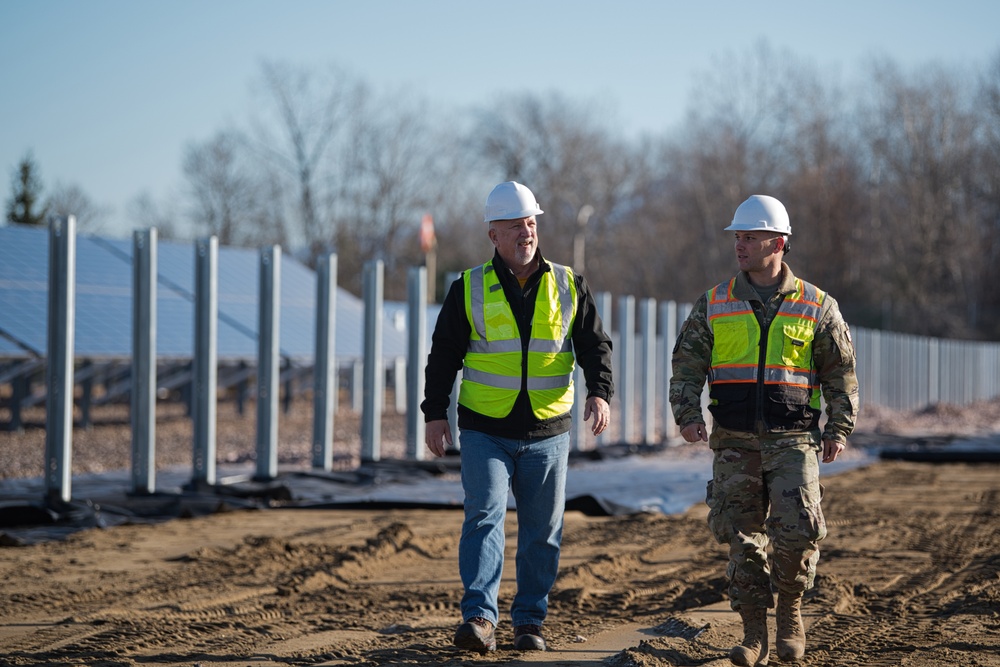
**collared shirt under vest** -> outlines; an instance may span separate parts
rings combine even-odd
[[[732,430],[752,432],[761,427],[768,431],[806,430],[818,427],[821,393],[813,358],[813,340],[826,293],[810,283],[795,278],[795,292],[786,294],[772,321],[764,332],[750,303],[732,296],[736,277],[707,291],[707,318],[714,337],[711,363],[708,376],[711,400],[709,408],[718,424]]]
[[[471,326],[469,349],[466,353],[458,403],[476,412],[494,418],[504,418],[510,413],[523,386],[527,391],[534,416],[539,419],[546,419],[568,413],[573,405],[573,371],[575,363],[570,336],[577,309],[577,291],[572,269],[552,262],[550,271],[543,272],[538,288],[527,349],[523,344],[517,321],[507,300],[492,261],[464,272],[465,310]]]

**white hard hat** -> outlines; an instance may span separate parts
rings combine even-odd
[[[767,231],[787,235],[792,235],[788,213],[779,200],[766,195],[752,195],[737,208],[730,226],[725,228],[725,231]]]
[[[525,186],[513,181],[498,184],[491,192],[487,198],[485,208],[485,222],[500,220],[510,220],[524,218],[543,213],[531,191]]]

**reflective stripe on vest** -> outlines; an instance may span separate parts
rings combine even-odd
[[[769,328],[761,381],[766,385],[788,385],[810,389],[810,406],[819,408],[818,380],[812,364],[812,344],[825,293],[809,283],[796,278],[796,291],[785,297]],[[732,296],[735,278],[708,291],[708,321],[715,338],[708,380],[710,384],[757,383],[760,364],[760,327],[749,303]]]
[[[492,264],[488,263],[465,272],[465,293],[466,313],[471,326],[469,349],[465,358],[459,403],[486,416],[501,418],[509,414],[522,387],[524,356],[527,352],[527,375],[526,386],[534,415],[541,420],[569,412],[573,399],[572,375],[574,364],[570,334],[576,311],[576,287],[571,268],[551,263],[551,270],[542,274],[537,291],[531,334],[526,351],[522,346],[520,330]]]

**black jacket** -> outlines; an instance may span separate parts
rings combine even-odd
[[[447,411],[456,376],[461,370],[470,339],[471,327],[465,313],[463,276],[450,286],[436,323],[425,373],[425,400],[420,404],[426,421],[447,419]],[[578,300],[571,336],[576,361],[584,373],[587,395],[600,397],[609,402],[614,392],[611,363],[612,342],[605,332],[592,295],[584,278],[574,273]],[[522,378],[522,388],[510,414],[503,418],[491,418],[458,405],[458,428],[480,431],[502,437],[522,439],[548,437],[566,432],[572,427],[570,413],[543,420],[534,417]],[[527,348],[538,286],[542,273],[552,269],[539,253],[540,268],[528,278],[523,289],[496,251],[493,262],[508,302],[518,323],[523,349]]]

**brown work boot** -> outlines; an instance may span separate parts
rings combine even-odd
[[[732,663],[741,667],[756,667],[762,665],[766,665],[769,657],[767,619],[767,609],[763,607],[744,606],[738,608],[743,624],[744,638],[741,644],[732,648],[729,656]]]
[[[517,650],[523,650],[546,651],[546,644],[541,631],[541,627],[537,625],[521,625],[514,628],[514,648]]]
[[[493,623],[481,617],[475,617],[459,626],[453,640],[454,645],[460,648],[484,653],[496,650],[495,627]]]
[[[802,597],[779,593],[776,612],[777,625],[776,636],[776,650],[780,660],[794,662],[802,659],[805,652],[805,632],[800,612]]]

